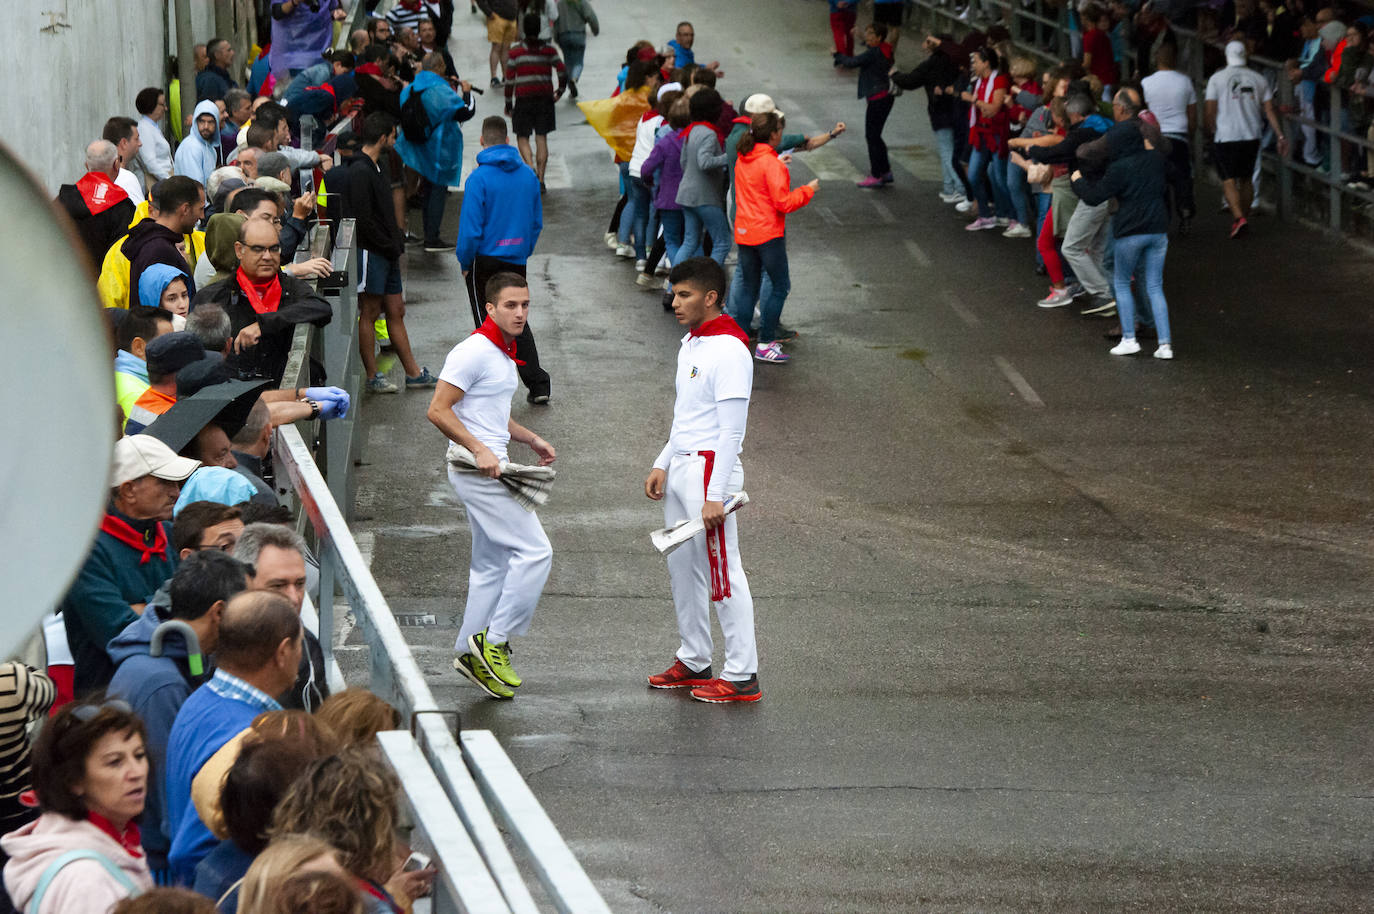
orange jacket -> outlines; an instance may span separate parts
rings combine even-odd
[[[758,143],[748,152],[739,156],[735,169],[735,239],[738,244],[759,245],[784,235],[784,216],[809,203],[816,191],[813,187],[804,185],[790,190],[790,175],[787,167],[779,161],[776,150],[766,143]]]

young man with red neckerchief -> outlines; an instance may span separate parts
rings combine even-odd
[[[690,688],[693,699],[715,703],[760,700],[752,597],[740,560],[736,518],[724,512],[724,501],[743,489],[743,471],[738,456],[742,448],[753,378],[753,362],[746,332],[723,310],[726,278],[723,268],[712,259],[697,257],[675,264],[669,276],[674,292],[673,307],[678,322],[690,328],[679,349],[676,377],[676,398],[670,437],[644,484],[648,498],[663,501],[667,527],[700,514],[706,531],[667,555],[681,644],[671,668],[648,678],[650,687],[664,689]],[[720,678],[713,678],[710,612],[713,603],[725,642],[725,660]]]
[[[511,699],[522,681],[510,666],[510,637],[527,631],[552,563],[552,547],[533,509],[526,510],[498,480],[511,439],[529,446],[539,458],[539,466],[552,465],[557,454],[551,444],[510,418],[510,404],[518,385],[516,342],[527,322],[530,300],[527,280],[518,274],[502,271],[487,281],[485,292],[487,320],[448,353],[426,416],[451,442],[469,451],[476,463],[476,473],[448,467],[449,480],[465,508],[472,530],[472,548],[467,601],[456,647],[455,669],[493,698]]]

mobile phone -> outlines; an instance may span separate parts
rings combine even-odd
[[[402,868],[403,872],[410,872],[428,868],[431,864],[431,858],[422,853],[417,851],[413,851],[404,863]]]

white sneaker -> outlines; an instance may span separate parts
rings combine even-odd
[[[622,244],[617,246],[615,250],[616,256],[628,259],[634,257],[634,248],[630,245],[626,244]]]
[[[642,288],[652,289],[658,285],[658,279],[652,275],[646,273],[641,269],[636,279],[636,284]]]
[[[1124,337],[1121,341],[1108,352],[1113,355],[1121,356],[1137,354],[1141,351],[1141,347],[1135,338],[1131,337]]]
[[[1051,287],[1050,293],[1046,298],[1042,299],[1037,302],[1038,307],[1047,309],[1052,308],[1062,307],[1072,303],[1073,298],[1067,289],[1058,289]]]
[[[670,271],[671,265],[666,257],[661,259],[655,271],[656,276],[666,277]]]
[[[996,217],[995,220],[998,227],[1007,227],[1012,224],[1012,220],[1007,217]]]
[[[939,197],[942,202],[950,204],[954,204],[963,202],[967,199],[964,194],[959,191],[954,193],[940,193]]]
[[[1169,343],[1161,343],[1153,354],[1156,359],[1173,360],[1173,351]]]
[[[1002,234],[1003,237],[1010,238],[1027,238],[1031,236],[1031,232],[1029,228],[1014,220],[1007,229]]]
[[[976,202],[966,198],[956,204],[956,210],[961,213],[967,213],[973,211],[976,206]]]
[[[637,259],[635,263],[635,268],[638,273],[644,273],[647,268],[647,259]]]
[[[613,250],[617,249],[619,245],[616,233],[608,232],[604,236],[604,242],[607,246],[609,248]]]

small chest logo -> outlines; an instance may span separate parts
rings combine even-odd
[[[699,373],[698,367],[693,366],[689,375],[689,379],[697,377]]]

